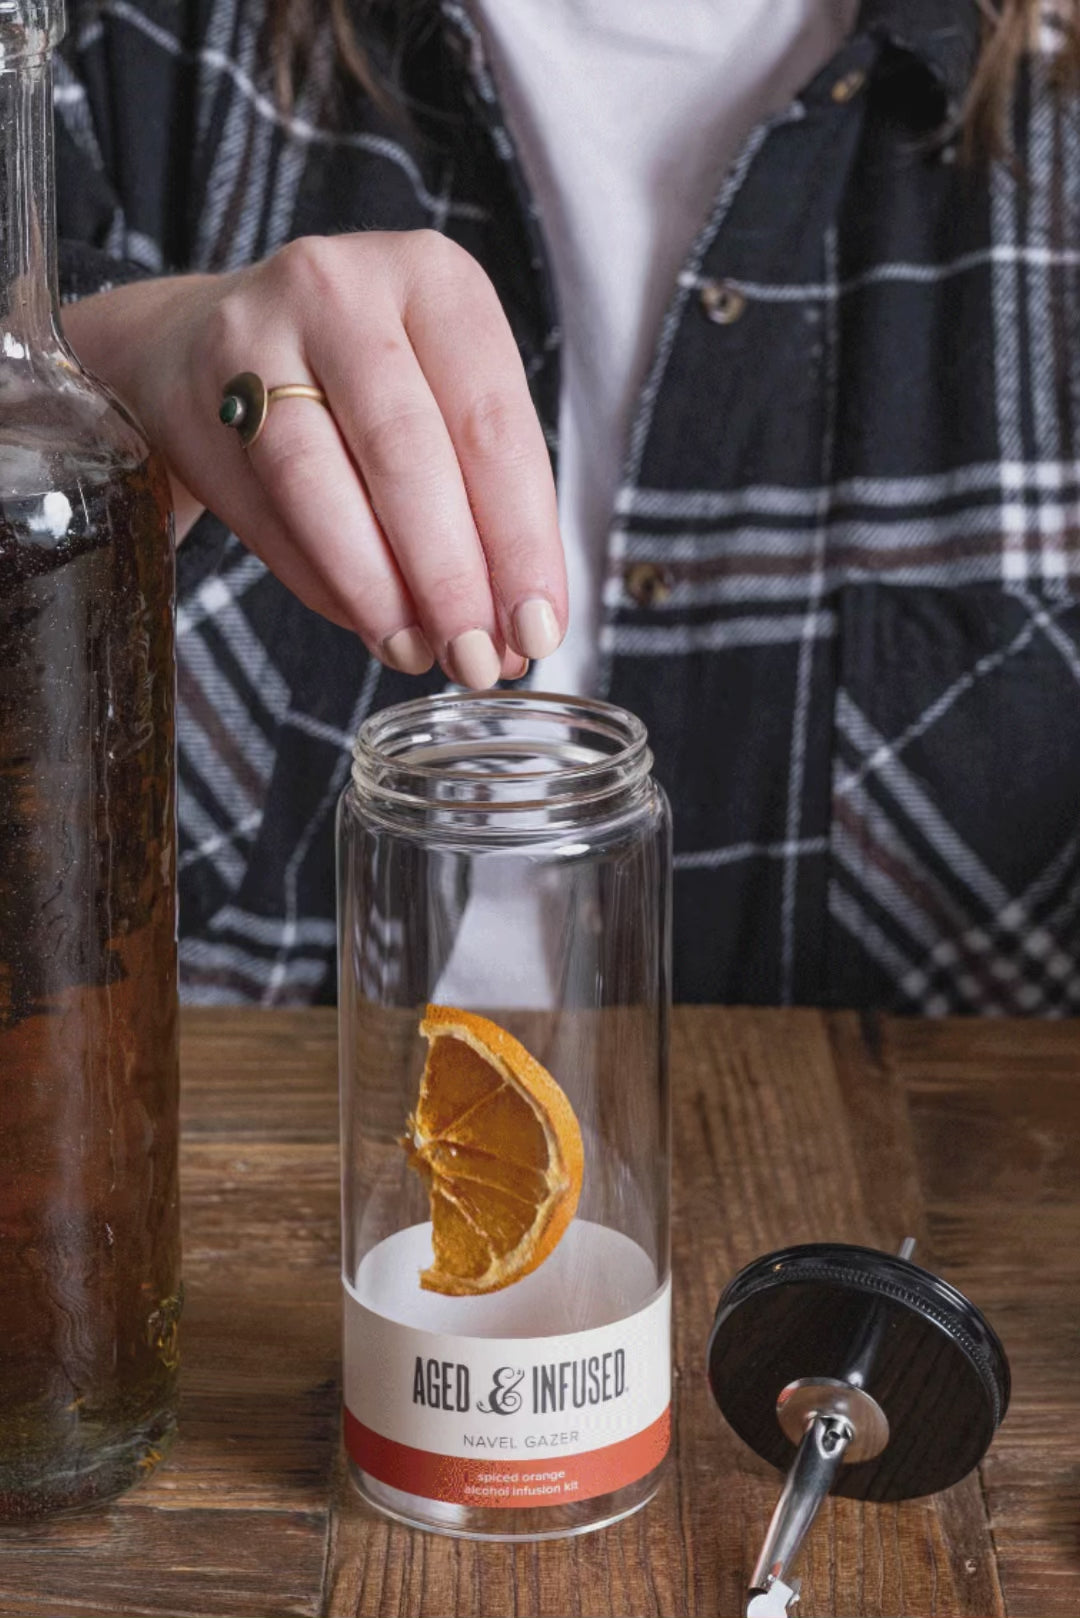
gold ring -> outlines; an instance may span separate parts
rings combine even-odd
[[[236,430],[244,448],[248,449],[255,443],[262,432],[271,403],[283,398],[305,398],[328,407],[327,397],[321,389],[305,383],[289,383],[267,389],[261,378],[254,372],[244,372],[233,377],[225,384],[219,414],[221,423]]]

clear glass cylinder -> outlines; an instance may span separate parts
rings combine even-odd
[[[362,728],[338,816],[345,1428],[352,1476],[370,1502],[410,1524],[467,1537],[505,1539],[566,1535],[611,1522],[643,1505],[657,1488],[670,1437],[668,1010],[670,998],[670,818],[639,720],[609,705],[526,692],[431,697],[382,712]]]

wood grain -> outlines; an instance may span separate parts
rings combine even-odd
[[[990,1022],[973,1026],[893,1024],[887,1035],[890,1062],[903,1077],[930,1238],[947,1275],[988,1311],[1005,1343],[1013,1371],[1013,1407],[981,1471],[1006,1607],[1014,1615],[1071,1614],[1080,1612],[1080,1031],[1069,1023],[1035,1026]]]
[[[835,1614],[948,1618],[1080,1612],[1080,1030],[1066,1025],[884,1023],[853,1016],[692,1008],[677,1012],[673,1025],[677,1425],[674,1460],[658,1498],[641,1514],[600,1534],[535,1546],[478,1545],[414,1533],[372,1514],[351,1490],[338,1454],[338,1187],[335,1025],[333,1012],[188,1012],[184,1022],[185,1367],[181,1441],[152,1480],[112,1507],[40,1528],[0,1531],[0,1613],[69,1618],[95,1613],[233,1618],[290,1614],[563,1618],[732,1615],[742,1610],[745,1581],[777,1494],[778,1479],[726,1430],[708,1395],[702,1359],[720,1289],[749,1258],[788,1242],[831,1238],[894,1247],[906,1233],[918,1236],[921,1256],[985,1306],[1007,1342],[1015,1375],[1014,1407],[980,1473],[946,1495],[893,1508],[830,1501],[803,1558],[803,1618]]]

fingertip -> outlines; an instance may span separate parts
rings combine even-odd
[[[396,632],[384,640],[380,648],[381,660],[393,670],[410,675],[420,675],[429,671],[435,663],[435,656],[427,639],[419,628],[410,626]]]
[[[447,657],[453,677],[463,686],[476,690],[484,690],[493,687],[501,676],[502,660],[491,637],[485,630],[474,628],[460,633],[448,644]]]
[[[508,649],[503,659],[501,678],[506,681],[518,681],[526,675],[530,666],[529,660]]]
[[[521,601],[513,613],[514,640],[521,654],[528,659],[536,661],[552,655],[561,643],[563,636],[553,605],[546,596],[536,595]]]

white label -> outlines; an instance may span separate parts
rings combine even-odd
[[[347,1447],[363,1470],[404,1492],[470,1505],[523,1506],[592,1497],[622,1487],[651,1471],[668,1448],[670,1392],[670,1286],[656,1286],[655,1269],[641,1247],[619,1232],[578,1219],[545,1265],[513,1286],[478,1298],[448,1298],[420,1290],[417,1273],[430,1262],[430,1225],[412,1227],[384,1241],[365,1257],[345,1301],[345,1390]],[[557,1330],[571,1320],[587,1322],[582,1330]]]

